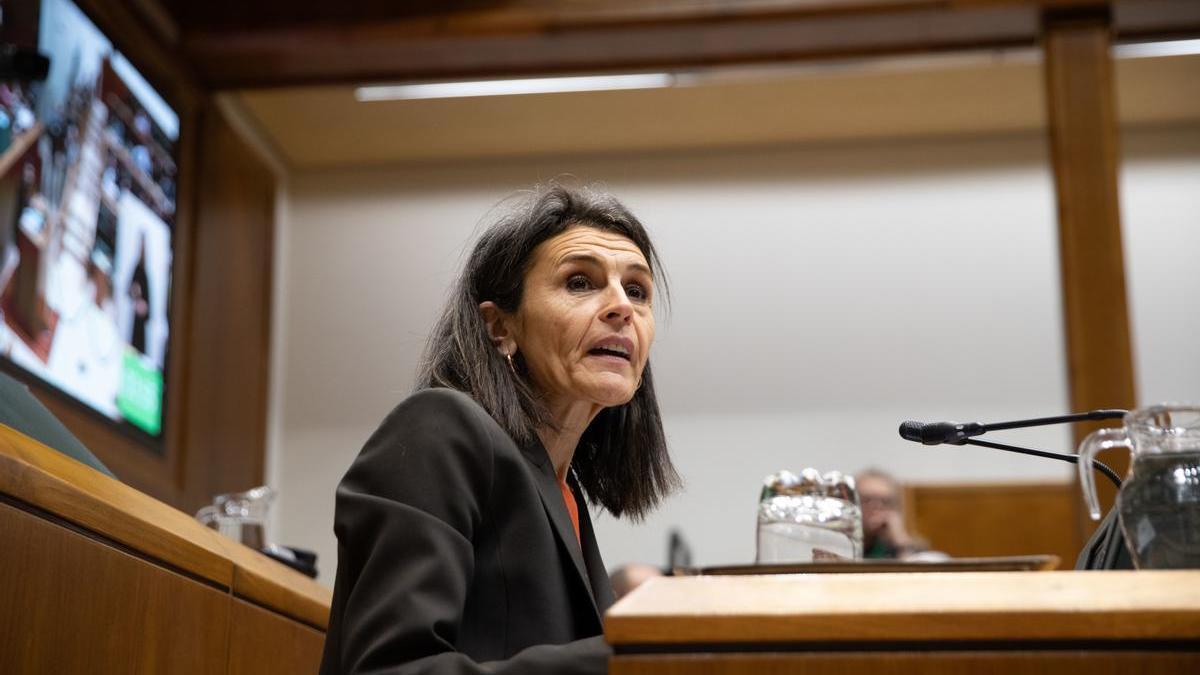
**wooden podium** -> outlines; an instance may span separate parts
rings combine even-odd
[[[329,591],[308,578],[199,524],[191,517],[48,448],[0,424],[0,673],[121,673],[219,674],[317,673],[330,603]]]
[[[605,634],[615,653],[609,670],[613,675],[690,674],[701,675],[811,673],[868,674],[1084,673],[1091,675],[1126,673],[1200,673],[1200,571],[1006,572],[669,577],[651,580],[615,605],[606,616]]]

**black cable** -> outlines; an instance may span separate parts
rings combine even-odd
[[[962,440],[963,444],[968,444],[1041,457],[1058,459],[1078,465],[1079,458],[1076,454],[1060,453],[1042,450],[1026,448],[976,439],[969,438]],[[1098,470],[1106,476],[1117,488],[1121,488],[1122,482],[1116,472],[1102,462],[1092,460],[1093,468]]]

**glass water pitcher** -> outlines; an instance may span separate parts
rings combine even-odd
[[[253,549],[260,550],[266,546],[268,542],[265,533],[269,507],[276,493],[270,487],[260,486],[244,492],[219,495],[214,498],[213,504],[202,508],[195,516],[197,520],[220,533]]]
[[[809,467],[798,476],[786,470],[766,477],[760,496],[757,527],[757,560],[759,564],[793,562],[821,562],[862,559],[863,539],[861,509],[853,477],[834,471],[823,474]]]
[[[1101,429],[1089,435],[1080,446],[1078,467],[1084,496],[1093,519],[1100,519],[1101,512],[1096,492],[1092,461],[1098,451],[1119,447],[1127,448],[1132,455],[1128,474],[1117,496],[1116,504],[1121,528],[1136,568],[1145,569],[1200,568],[1200,405],[1160,405],[1132,411],[1123,418],[1123,427]]]

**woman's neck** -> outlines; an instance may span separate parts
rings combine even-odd
[[[598,405],[588,402],[573,402],[568,404],[550,405],[550,411],[558,428],[538,428],[537,433],[551,460],[557,478],[561,481],[565,479],[579,441],[587,427],[602,408]]]

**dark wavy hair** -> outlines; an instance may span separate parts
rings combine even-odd
[[[544,241],[578,225],[618,233],[630,239],[643,254],[665,292],[665,274],[644,226],[615,198],[599,190],[554,184],[538,189],[488,227],[475,246],[427,343],[417,380],[417,388],[446,387],[471,395],[518,444],[527,445],[536,441],[538,427],[554,427],[554,421],[529,381],[522,356],[515,356],[516,372],[494,346],[478,305],[490,300],[507,313],[515,312],[521,304],[524,280],[535,248]],[[669,457],[650,364],[647,360],[640,386],[628,404],[602,409],[582,435],[572,463],[581,486],[592,504],[599,504],[615,516],[625,515],[639,521],[681,482]]]

